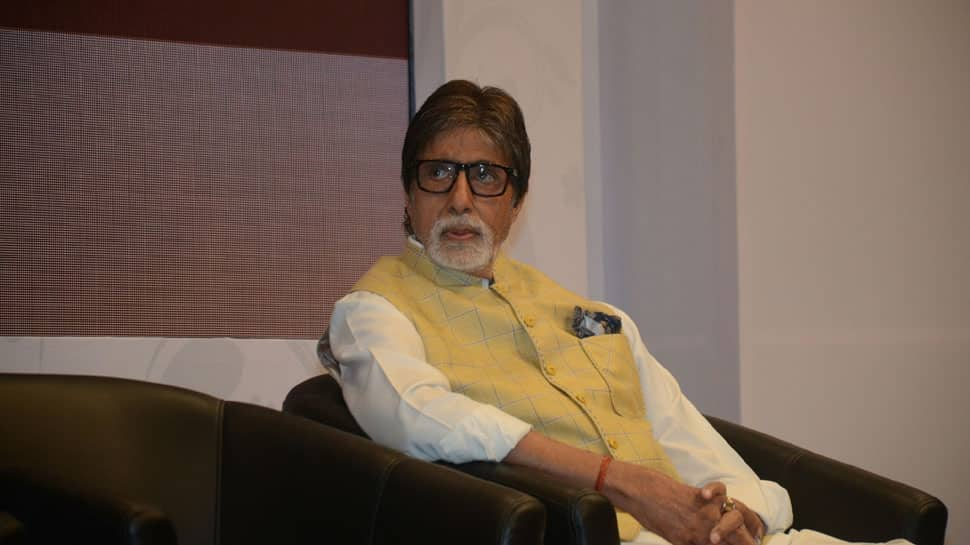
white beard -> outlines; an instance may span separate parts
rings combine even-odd
[[[495,257],[494,234],[490,228],[479,219],[468,216],[450,216],[436,220],[432,227],[427,248],[430,259],[441,266],[469,273],[473,273],[489,267]],[[454,241],[443,238],[444,232],[455,229],[466,229],[476,231],[480,235],[466,241]]]

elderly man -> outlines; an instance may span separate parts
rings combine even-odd
[[[782,533],[793,519],[787,492],[776,483],[760,480],[682,394],[676,381],[647,351],[632,320],[616,308],[571,293],[531,267],[502,255],[500,248],[522,208],[530,176],[530,146],[520,108],[505,91],[454,80],[434,91],[411,121],[404,142],[401,173],[405,191],[405,226],[410,236],[402,256],[381,258],[335,306],[329,334],[345,399],[362,428],[375,440],[421,459],[453,461],[488,460],[531,466],[570,482],[599,490],[616,506],[622,540],[646,543],[754,545],[769,535],[773,543],[835,543],[829,537],[813,532]]]

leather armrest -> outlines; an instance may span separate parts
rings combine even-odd
[[[465,475],[449,468],[417,460],[363,438],[306,419],[239,402],[225,402],[220,532],[222,543],[310,543],[323,540],[329,543],[409,544],[532,545],[541,541],[545,523],[545,510],[541,503],[527,494]],[[250,524],[257,517],[288,521],[283,527]]]
[[[175,545],[177,541],[173,523],[158,509],[113,496],[105,491],[86,488],[68,479],[46,475],[32,474],[16,468],[0,469],[0,511],[5,511],[23,526],[18,532],[28,543],[60,543],[83,542],[128,545]]]
[[[541,543],[546,529],[546,508],[539,500],[521,491],[469,476],[451,468],[406,457],[393,469],[383,495],[374,543],[378,545],[389,545],[401,543],[484,545]]]
[[[339,384],[330,374],[323,374],[306,380],[295,386],[289,391],[282,404],[282,411],[286,413],[295,414],[346,432],[362,437],[369,438],[365,431],[361,428],[348,409]]]
[[[561,545],[615,544],[619,542],[615,511],[607,499],[594,491],[569,486],[541,472],[518,466],[485,462],[474,462],[460,465],[443,464],[473,476],[518,490],[536,498],[544,504],[546,511],[545,543]],[[283,404],[283,410],[359,436],[367,437],[347,408],[339,384],[329,375],[321,375],[309,379],[295,386],[288,394]]]
[[[471,462],[452,466],[462,472],[524,492],[538,499],[545,505],[547,520],[545,544],[607,545],[619,543],[616,514],[612,505],[604,496],[590,489],[578,488],[562,482],[538,470],[510,464],[487,462]]]
[[[825,457],[768,435],[709,415],[708,420],[761,478],[777,482],[787,489],[791,497],[795,518],[793,526],[798,529],[809,528],[846,540],[880,542],[904,537],[917,545],[943,545],[947,516],[946,507],[940,500],[915,488],[833,459]]]

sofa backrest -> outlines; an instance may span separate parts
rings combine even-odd
[[[100,490],[109,495],[150,503],[166,514],[175,524],[181,544],[212,543],[217,527],[215,507],[219,488],[218,459],[221,440],[222,401],[184,389],[128,380],[86,376],[3,374],[0,380],[0,467],[15,468],[84,489]]]

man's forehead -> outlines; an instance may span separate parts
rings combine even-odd
[[[486,131],[479,127],[473,126],[460,126],[446,129],[440,132],[429,141],[423,152],[426,153],[432,150],[438,150],[449,149],[453,151],[465,150],[469,152],[471,148],[475,148],[479,151],[488,151],[498,159],[507,159],[505,151]]]

